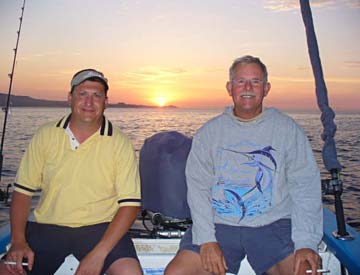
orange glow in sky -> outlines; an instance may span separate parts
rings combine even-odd
[[[163,106],[170,105],[186,108],[219,108],[232,103],[225,89],[229,67],[235,58],[247,54],[258,55],[267,66],[272,87],[265,104],[285,109],[317,109],[313,76],[307,50],[305,32],[297,0],[272,1],[207,0],[205,6],[204,1],[156,0],[107,0],[105,4],[95,0],[88,0],[85,8],[82,1],[59,0],[55,1],[26,1],[13,86],[13,94],[53,100],[66,100],[70,79],[76,71],[86,68],[94,68],[103,72],[109,80],[109,103],[124,102],[130,104]],[[360,111],[360,51],[360,6],[358,0],[339,1],[328,0],[324,1],[311,1],[313,16],[330,103],[335,109],[342,110]],[[11,69],[22,0],[1,0],[0,5],[0,92],[7,93],[9,84],[8,74]]]

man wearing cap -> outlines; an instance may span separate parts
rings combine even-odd
[[[12,199],[10,214],[11,220],[11,246],[5,261],[17,263],[0,266],[0,274],[25,274],[21,261],[25,258],[28,262],[27,274],[46,275],[54,274],[67,256],[72,254],[81,262],[75,275],[90,274],[121,274],[136,275],[142,273],[133,243],[127,232],[136,218],[140,205],[140,191],[139,176],[136,158],[130,140],[103,115],[107,102],[108,81],[102,73],[92,69],[86,69],[75,74],[71,82],[71,90],[68,96],[68,100],[71,106],[71,113],[60,120],[43,125],[34,136],[20,163]],[[34,212],[34,222],[28,222],[32,195],[38,190],[42,190],[40,201]]]

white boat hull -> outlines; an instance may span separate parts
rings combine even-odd
[[[133,240],[145,275],[162,275],[166,266],[174,257],[178,249],[179,239],[153,239],[135,238]],[[323,269],[330,270],[329,275],[336,275],[340,274],[340,264],[336,257],[328,251],[326,246],[323,242],[319,247],[319,252],[322,258],[323,265]],[[70,255],[66,259],[64,263],[54,275],[70,275],[74,274],[79,262],[74,256]],[[245,259],[242,263],[238,275],[255,275],[255,273],[252,269],[247,260]]]
[[[350,274],[360,274],[360,263],[359,259],[360,253],[360,234],[347,225],[347,231],[355,238],[350,241],[343,241],[335,239],[332,233],[336,228],[336,222],[335,215],[328,210],[324,208],[324,236],[323,241],[319,246],[318,251],[322,258],[323,269],[330,271],[328,275],[337,275],[341,274],[340,267],[340,261],[346,267]],[[166,266],[176,254],[180,240],[179,238],[163,238],[159,239],[149,238],[133,238],[134,243],[145,275],[162,275]],[[63,264],[54,275],[70,275],[74,274],[78,265],[78,261],[74,256],[70,255],[66,259]],[[5,252],[10,240],[10,224],[0,225],[0,254]],[[246,258],[242,263],[238,275],[251,275],[255,274],[251,268]]]

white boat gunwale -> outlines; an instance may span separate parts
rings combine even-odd
[[[337,239],[333,236],[333,232],[337,230],[336,217],[329,209],[324,208],[324,233],[323,242],[319,247],[319,253],[323,259],[323,267],[331,271],[329,275],[340,274],[340,261],[350,274],[360,274],[360,233],[348,225],[346,225],[347,231],[353,235],[354,239],[345,241]],[[163,238],[159,239],[153,238],[138,238],[133,238],[140,261],[144,269],[144,274],[149,275],[158,275],[162,273],[166,265],[175,255],[177,251],[180,238]],[[7,223],[0,226],[0,254],[6,253],[6,248],[10,242],[10,224]],[[69,275],[69,272],[75,272],[78,261],[72,256],[65,259],[63,266],[54,275]],[[250,275],[255,274],[252,270],[248,262],[244,260],[238,275]]]

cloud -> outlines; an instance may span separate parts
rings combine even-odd
[[[19,59],[19,60],[24,61],[31,61],[36,60],[42,58],[47,58],[53,56],[59,55],[59,53],[54,51],[55,52],[51,52],[35,53],[21,56]]]
[[[300,83],[305,82],[314,82],[314,78],[312,77],[305,78],[295,77],[290,77],[276,76],[272,76],[271,79],[271,81],[288,82],[296,82]]]
[[[136,69],[138,70],[123,73],[121,76],[116,78],[117,80],[115,84],[122,87],[144,87],[150,85],[167,85],[176,83],[180,77],[185,77],[189,76],[193,77],[196,75],[201,75],[211,73],[217,73],[225,71],[223,68],[213,67],[215,68],[193,68],[190,70],[185,68],[177,67],[171,68],[151,66],[147,66]]]
[[[41,79],[58,80],[66,81],[66,83],[70,81],[74,73],[74,70],[62,70],[60,71],[57,70],[53,71],[48,71],[42,72],[44,71],[37,72],[33,72],[36,73],[37,78]]]
[[[215,67],[213,68],[207,68],[203,69],[203,72],[206,73],[223,73],[224,71],[227,72],[226,69],[222,68],[218,67],[220,68],[215,68]]]
[[[299,9],[300,5],[299,4],[299,0],[265,0],[265,3],[264,8],[273,11],[289,11]],[[312,0],[311,3],[311,7],[321,8],[322,7],[332,7],[342,5],[344,5],[351,8],[360,8],[360,1],[358,0]]]
[[[123,74],[118,82],[119,85],[124,86],[142,86],[155,83],[158,84],[170,84],[175,82],[175,78],[181,75],[185,75],[189,72],[183,68],[164,68],[152,66],[146,66],[131,72],[127,72]]]
[[[125,76],[132,78],[131,77],[143,78],[143,80],[153,80],[165,78],[171,78],[177,76],[177,75],[186,73],[186,70],[182,68],[164,68],[149,66],[141,68],[140,67],[137,71],[131,72],[126,73]]]
[[[351,61],[350,60],[348,61],[344,61],[345,67],[350,68],[360,68],[360,61],[355,60]],[[297,70],[302,71],[310,71],[313,69],[309,66],[300,66],[296,68]]]
[[[346,67],[355,68],[360,68],[360,61],[344,61]]]
[[[358,0],[345,0],[345,3],[352,8],[360,9],[360,1]]]
[[[314,82],[314,78],[312,77],[302,77],[304,78],[298,77],[286,77],[272,76],[271,79],[271,81],[287,82],[296,83],[312,83]],[[360,79],[356,78],[347,78],[325,77],[325,82],[328,83],[339,83],[358,84],[360,83]]]
[[[304,66],[302,67],[297,67],[296,69],[300,71],[306,71],[310,69],[310,67],[306,66],[307,67]]]
[[[299,4],[298,1],[294,0],[287,0],[283,1],[275,0],[266,0],[265,3],[264,8],[269,10],[276,11],[287,11],[297,9],[299,8]]]

